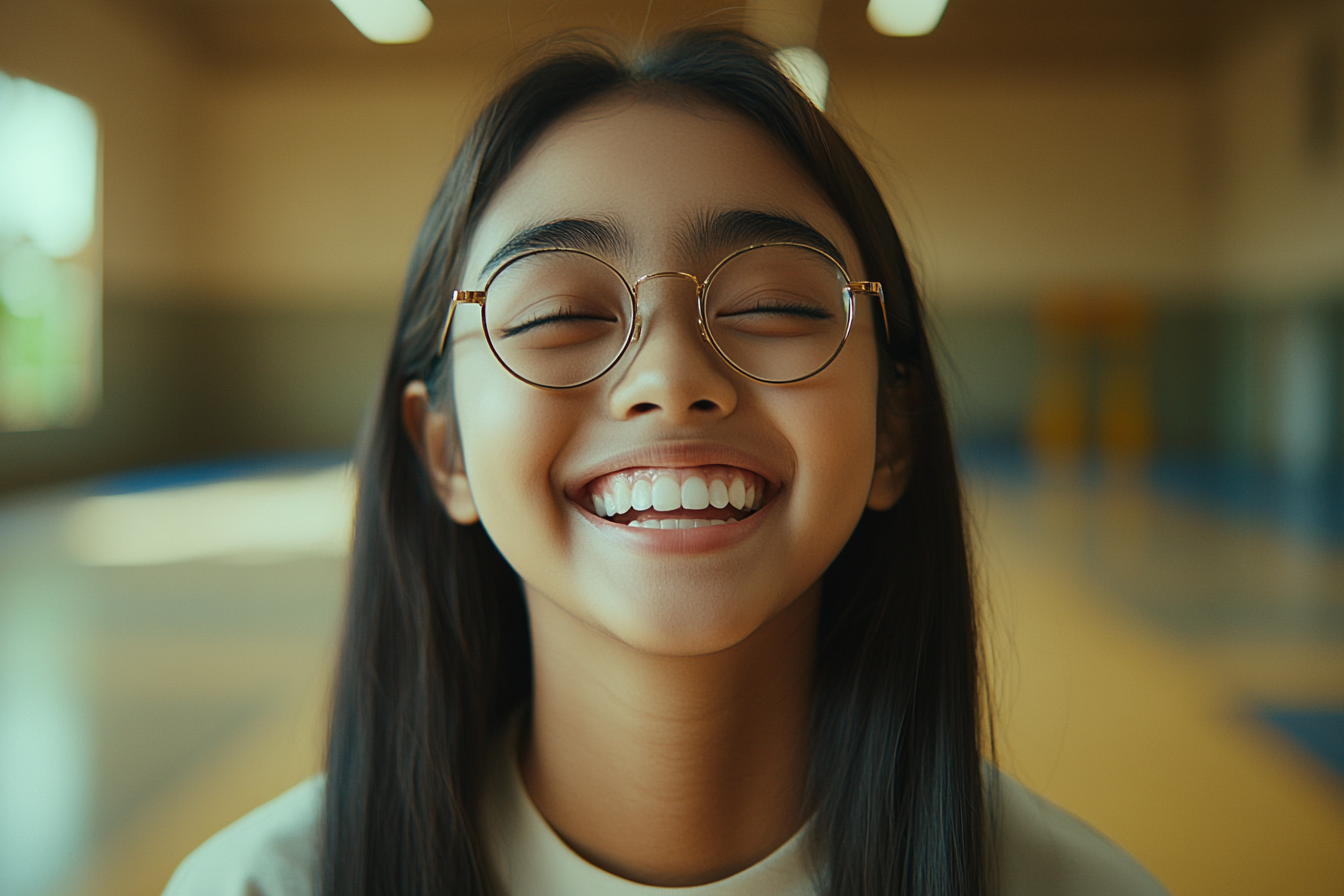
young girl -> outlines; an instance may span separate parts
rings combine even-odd
[[[1143,894],[1163,891],[1138,865],[1087,827],[983,763],[976,606],[946,413],[904,248],[870,176],[829,122],[772,63],[768,48],[733,32],[676,32],[628,62],[602,46],[572,41],[550,51],[497,95],[470,130],[421,230],[370,436],[363,450],[349,606],[335,691],[326,776],[303,784],[217,835],[180,867],[169,894],[651,894],[678,887],[696,894]]]

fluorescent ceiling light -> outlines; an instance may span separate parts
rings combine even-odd
[[[815,106],[823,110],[828,89],[829,74],[828,67],[823,58],[813,49],[803,46],[793,46],[778,50],[775,55],[778,66]]]
[[[938,25],[948,0],[870,0],[867,10],[867,17],[873,28],[880,33],[889,36],[920,36],[930,33]]]
[[[334,4],[361,33],[374,42],[386,44],[408,43],[418,41],[428,33],[432,24],[432,15],[420,0],[333,0]]]

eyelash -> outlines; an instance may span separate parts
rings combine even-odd
[[[608,319],[589,314],[583,314],[573,313],[572,309],[562,308],[557,311],[526,321],[516,326],[504,329],[500,335],[505,339],[523,333],[540,326],[560,321],[592,320],[599,321],[608,321]]]
[[[745,314],[762,312],[766,313],[789,314],[795,314],[817,320],[824,320],[831,316],[814,307],[802,304],[780,303],[767,305],[758,302],[757,306],[732,312],[722,316],[729,317]]]

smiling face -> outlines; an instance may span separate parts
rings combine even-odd
[[[459,523],[479,520],[523,581],[530,604],[543,600],[639,651],[668,655],[705,655],[737,644],[803,595],[817,596],[819,579],[850,536],[866,504],[884,509],[899,497],[899,475],[874,475],[878,427],[877,345],[871,301],[857,301],[850,338],[834,362],[812,378],[786,385],[759,384],[729,367],[697,329],[695,286],[683,277],[650,280],[639,289],[640,333],[614,368],[591,383],[561,392],[524,384],[501,366],[484,337],[478,306],[459,305],[449,333],[457,426],[465,479],[451,477],[446,459],[430,457],[450,513]],[[754,243],[786,240],[835,249],[853,279],[862,279],[857,247],[845,223],[797,165],[760,129],[715,105],[681,105],[615,96],[584,107],[550,128],[520,163],[482,216],[470,244],[462,287],[480,289],[505,258],[541,244],[579,248],[601,257],[632,283],[650,272],[680,271],[702,279],[729,253]]]

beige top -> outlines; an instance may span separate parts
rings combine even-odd
[[[549,826],[529,798],[512,752],[500,752],[505,758],[494,769],[486,791],[486,819],[494,865],[509,896],[807,896],[818,893],[804,847],[806,826],[764,860],[726,879],[700,886],[680,888],[647,887],[613,875],[581,859]],[[986,772],[998,782],[994,813],[996,857],[1000,874],[1000,896],[1161,896],[1167,891],[1134,860],[1087,825],[1027,789],[1007,775],[987,765]],[[184,860],[169,882],[163,896],[313,896],[318,846],[317,835],[324,779],[315,775],[216,834]]]

